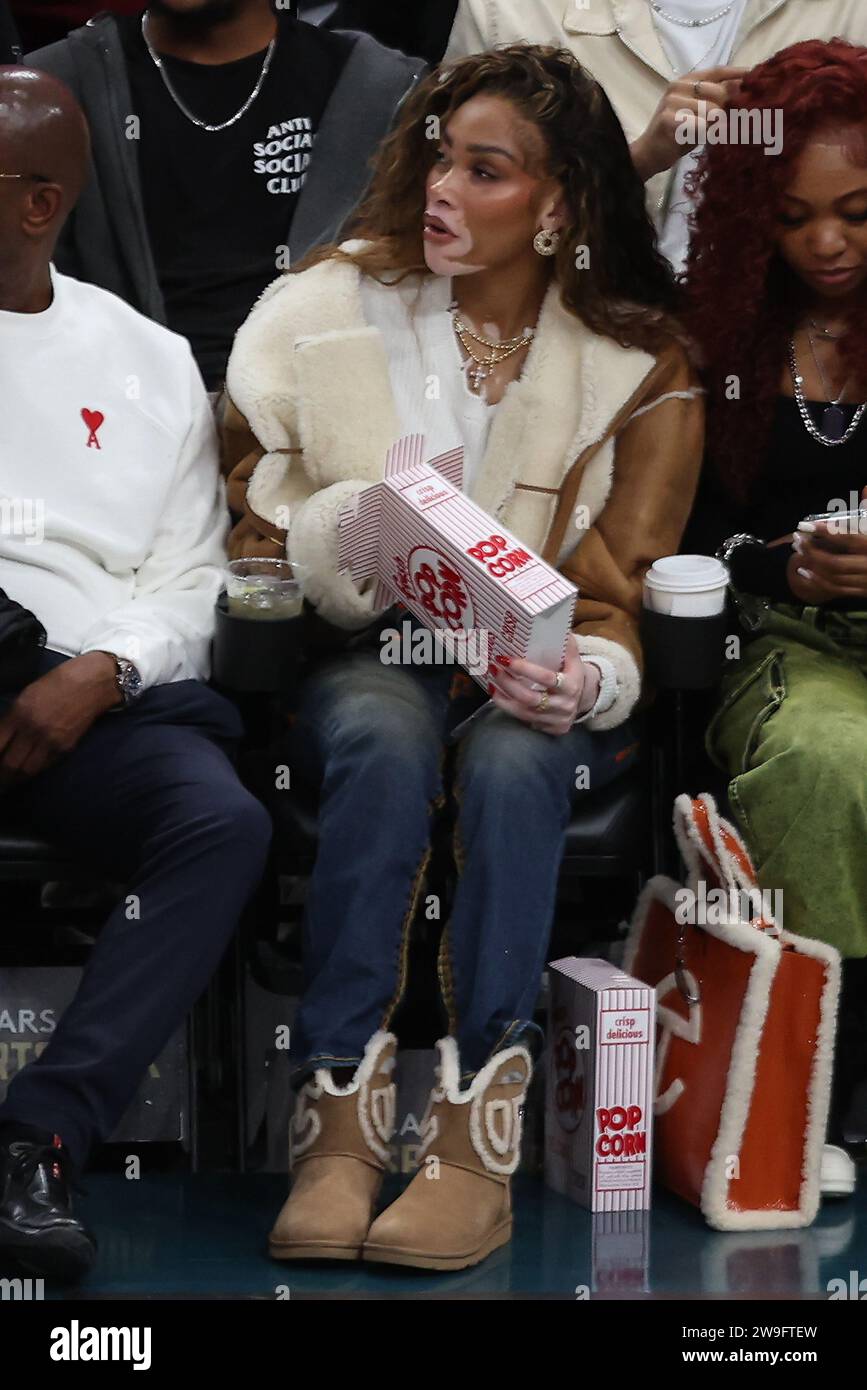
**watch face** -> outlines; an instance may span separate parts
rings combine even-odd
[[[133,664],[120,658],[119,663],[119,684],[125,703],[130,704],[142,694],[142,681],[139,673]]]

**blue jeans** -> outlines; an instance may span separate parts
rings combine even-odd
[[[438,956],[440,987],[458,1045],[465,1080],[519,1033],[540,1036],[532,1020],[555,909],[559,868],[578,783],[595,791],[632,765],[639,750],[633,725],[594,733],[579,725],[561,738],[537,732],[498,709],[478,720],[458,744],[453,769],[447,756],[447,732],[468,710],[450,695],[457,667],[383,665],[377,640],[321,662],[302,682],[291,737],[291,766],[320,785],[319,849],[305,906],[305,992],[292,1032],[291,1058],[296,1085],[317,1067],[356,1066],[372,1033],[388,1025],[405,989],[409,933],[430,857],[432,822],[451,788],[457,812],[454,848],[459,880]],[[470,706],[484,702],[484,694],[473,684]]]

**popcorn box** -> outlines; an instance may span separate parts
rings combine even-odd
[[[375,606],[381,609],[398,598],[420,620],[443,635],[443,646],[485,687],[488,663],[497,653],[525,658],[557,672],[562,665],[578,589],[461,492],[463,449],[458,449],[424,463],[424,436],[407,436],[388,452],[383,480],[356,495],[340,514],[338,568],[358,582],[377,576]],[[475,633],[478,639],[472,649],[485,653],[484,659],[468,663],[462,654],[471,649],[465,635]]]
[[[606,960],[569,957],[550,963],[549,1039],[545,1123],[545,1179],[549,1186],[596,1212],[642,1211],[650,1206],[651,1150],[654,1089],[655,990],[617,969]]]

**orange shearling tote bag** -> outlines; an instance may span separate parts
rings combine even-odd
[[[760,891],[753,866],[737,830],[719,815],[712,796],[679,796],[675,802],[674,829],[688,875],[685,887],[662,875],[649,880],[639,899],[627,943],[624,970],[656,988],[657,1028],[654,1122],[655,1174],[662,1184],[701,1210],[710,1225],[722,1231],[806,1226],[814,1220],[820,1200],[819,1174],[828,1114],[840,978],[840,953],[826,944],[784,931],[769,912],[770,893]]]

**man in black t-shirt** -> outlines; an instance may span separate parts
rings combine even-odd
[[[74,89],[91,123],[95,172],[56,257],[60,270],[104,286],[189,339],[209,390],[219,388],[234,334],[265,286],[311,247],[335,238],[366,186],[371,159],[423,65],[384,48],[366,35],[326,31],[292,17],[287,7],[264,0],[154,0],[137,15],[101,17],[26,61],[63,79]]]
[[[179,10],[180,0],[152,0],[146,15],[118,17],[134,111],[142,123],[137,146],[146,221],[170,327],[188,337],[209,388],[221,380],[232,338],[261,291],[278,273],[297,201],[313,156],[315,135],[346,58],[350,42],[343,36],[292,22],[279,34],[267,0],[248,0],[236,6],[235,35],[226,34],[230,21],[218,23],[216,18],[226,7],[222,0],[200,0],[196,9]]]

